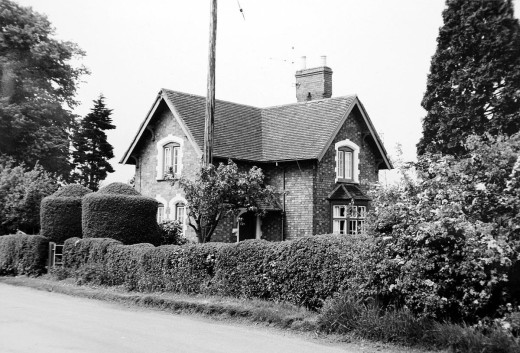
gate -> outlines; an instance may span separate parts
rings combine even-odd
[[[58,266],[62,266],[63,264],[63,246],[65,245],[59,245],[53,242],[49,242],[49,258],[48,265],[49,269]]]

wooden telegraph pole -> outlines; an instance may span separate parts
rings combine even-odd
[[[209,58],[207,82],[207,89],[206,104],[205,117],[204,146],[202,166],[207,166],[211,164],[213,160],[214,125],[215,97],[215,65],[216,43],[217,17],[217,0],[210,0],[211,2],[210,28],[209,51],[208,59]]]

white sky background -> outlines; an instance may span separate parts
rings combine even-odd
[[[292,103],[296,102],[294,73],[301,67],[300,56],[307,55],[307,67],[320,66],[320,55],[327,55],[327,65],[333,69],[333,97],[356,93],[367,110],[389,153],[394,156],[396,143],[401,143],[406,161],[415,159],[417,143],[422,131],[421,119],[426,115],[420,104],[425,88],[431,57],[435,53],[438,30],[442,25],[443,0],[239,0],[245,16],[244,22],[236,0],[220,0],[218,6],[216,65],[216,98],[261,107]],[[91,76],[85,76],[77,98],[82,103],[74,112],[82,116],[87,114],[100,93],[105,94],[107,107],[113,110],[112,119],[117,128],[107,133],[109,141],[114,147],[115,158],[111,161],[116,171],[105,180],[126,182],[133,176],[134,166],[125,166],[118,164],[161,88],[166,88],[206,96],[210,0],[14,0],[46,15],[56,29],[57,39],[76,42],[87,53],[82,63],[91,70]],[[520,4],[520,0],[514,0],[517,9]]]

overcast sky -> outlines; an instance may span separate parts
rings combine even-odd
[[[435,52],[438,30],[442,23],[443,0],[239,0],[246,20],[241,15],[237,0],[220,0],[218,6],[216,81],[216,98],[261,107],[295,102],[294,72],[300,68],[301,56],[307,56],[307,67],[320,66],[320,56],[326,55],[328,65],[333,69],[333,96],[358,94],[390,154],[394,154],[396,143],[402,144],[405,159],[414,160],[416,152],[415,146],[421,135],[421,120],[426,114],[420,105],[432,56]],[[112,109],[116,129],[107,133],[116,156],[111,162],[117,171],[106,180],[126,182],[133,176],[133,166],[123,166],[118,164],[161,87],[205,96],[206,90],[210,0],[15,0],[20,4],[46,14],[56,29],[57,39],[75,41],[87,54],[82,61],[92,72],[80,86],[78,100],[82,103],[75,111],[79,116],[88,113],[99,93],[105,94],[107,106]],[[520,0],[514,0],[517,8]]]

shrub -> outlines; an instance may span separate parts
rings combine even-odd
[[[388,189],[377,189],[373,195],[372,232],[374,236],[387,239],[384,264],[392,265],[398,272],[395,283],[385,283],[395,296],[400,298],[417,315],[445,320],[464,321],[473,323],[486,316],[499,317],[505,314],[508,303],[515,307],[520,305],[517,286],[519,282],[509,277],[514,274],[520,255],[520,220],[518,211],[520,207],[520,134],[507,138],[488,139],[472,138],[467,141],[468,156],[457,159],[451,156],[423,156],[418,163],[418,181],[405,183]]]
[[[119,182],[116,182],[109,184],[99,189],[98,194],[112,194],[121,195],[136,196],[140,196],[140,193],[134,189],[131,185]]]
[[[159,226],[161,234],[161,245],[182,245],[188,243],[188,239],[183,235],[182,230],[182,226],[180,222],[175,220],[167,220],[160,223]]]
[[[108,247],[106,254],[106,258],[104,262],[104,267],[107,274],[106,283],[104,284],[113,285],[123,285],[128,290],[135,290],[141,274],[142,260],[144,254],[154,249],[154,245],[145,243],[143,244],[125,245],[115,244]]]
[[[139,195],[131,186],[120,183],[115,183],[100,189],[98,192],[89,194],[84,197],[82,203],[82,226],[84,238],[110,238],[118,240],[125,244],[136,244],[146,242],[156,245],[160,245],[160,235],[156,217],[158,204],[156,200]],[[117,192],[123,192],[119,195]]]
[[[141,266],[141,274],[138,283],[138,289],[142,291],[167,291],[189,293],[206,293],[210,291],[215,271],[215,260],[220,250],[229,246],[228,244],[214,243],[207,243],[205,244],[191,244],[180,246],[171,245],[158,247],[143,254]]]
[[[48,250],[49,240],[43,236],[35,235],[16,234],[10,235],[0,236],[0,275],[39,275],[45,272],[48,256]]]
[[[72,184],[63,187],[53,194],[47,197],[42,200],[40,212],[41,226],[41,235],[48,237],[51,241],[62,244],[67,239],[73,237],[82,237],[82,198],[87,194],[93,192],[86,187],[79,185]]]
[[[0,156],[0,235],[4,234],[13,233],[19,230],[33,234],[38,233],[40,226],[40,205],[42,198],[51,194],[58,188],[54,175],[48,173],[37,163],[33,169],[28,168],[23,164],[17,164],[14,160],[5,158]]]
[[[76,271],[87,265],[101,264],[102,266],[106,261],[106,254],[110,246],[119,245],[122,243],[113,239],[103,238],[99,239],[95,238],[84,239],[76,238],[70,238],[65,241],[63,251],[63,261],[64,267],[72,271]]]

